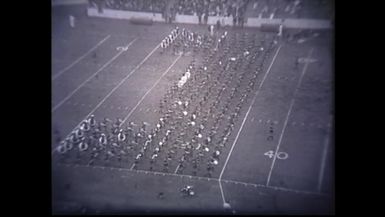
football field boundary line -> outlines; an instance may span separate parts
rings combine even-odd
[[[95,166],[76,164],[72,164],[58,163],[57,165],[61,166],[77,168],[83,167],[84,168],[96,169],[107,170],[113,170],[123,172],[127,172],[138,173],[155,176],[172,176],[182,178],[194,179],[204,181],[218,182],[219,180],[218,178],[200,177],[202,176],[187,175],[171,173],[159,172],[155,171],[151,171],[136,169],[121,168],[115,167]],[[242,185],[246,187],[265,188],[275,190],[290,192],[300,194],[318,195],[319,196],[330,197],[331,195],[324,193],[310,191],[287,188],[274,186],[268,186],[261,184],[252,183],[233,180],[227,179],[222,179],[221,181],[227,184],[231,184]]]

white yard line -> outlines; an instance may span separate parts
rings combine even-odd
[[[154,84],[144,95],[138,102],[131,110],[128,114],[124,119],[120,125],[120,127],[123,123],[127,122],[126,121],[140,104],[144,99],[151,91],[159,82],[168,72],[176,63],[181,57],[181,55],[179,55],[173,62],[165,71],[160,77]],[[179,164],[174,173],[176,173],[179,168],[180,165]],[[134,163],[131,167],[132,168],[134,167]]]
[[[108,39],[109,39],[111,35],[108,35],[88,51],[77,59],[72,63],[57,73],[52,77],[52,81],[54,81],[56,79],[66,71],[72,67],[77,63],[84,58],[89,54],[103,43]]]
[[[126,50],[121,50],[111,59],[100,68],[92,75],[87,79],[83,82],[75,89],[62,100],[52,109],[52,113],[53,112],[59,108],[62,105],[71,97],[82,87],[98,74],[101,71],[106,67],[113,61],[121,55]],[[136,38],[130,42],[126,47],[128,47],[132,45],[138,38]]]
[[[100,107],[108,97],[126,81],[141,65],[155,52],[160,45],[160,43],[155,46],[155,47],[137,66],[124,78],[120,81],[118,85],[111,90],[95,107],[95,108],[90,111],[74,128],[75,130],[78,126],[79,127],[83,120],[84,120],[87,118],[96,111],[96,109]],[[56,151],[57,147],[52,150],[52,154]],[[63,138],[67,138],[71,133],[70,131],[69,134],[65,137]]]
[[[221,179],[224,171],[227,165],[228,161],[230,157],[240,134],[251,109],[257,96],[258,95],[263,84],[268,75],[275,60],[280,50],[282,45],[280,46],[279,46],[267,71],[264,76],[258,88],[257,89],[252,101],[244,118],[240,128],[233,143],[229,153],[227,157],[224,165],[221,171],[219,178],[219,183],[220,189],[222,193],[222,200],[225,201],[225,200],[221,183]]]
[[[294,105],[296,95],[300,86],[302,82],[302,79],[306,71],[309,62],[306,62],[303,69],[302,73],[298,82],[292,98],[288,112],[286,116],[282,131],[280,135],[279,139],[274,155],[270,169],[267,179],[266,186],[269,186],[269,184],[274,166],[276,161],[277,155],[278,152],[281,144],[284,133],[285,132],[289,117],[291,113],[293,105]],[[310,58],[313,51],[313,48],[311,48],[308,55],[308,58]]]
[[[126,121],[131,115],[140,104],[145,98],[152,90],[160,81],[169,71],[176,63],[181,57],[181,55],[179,55],[173,62],[165,71],[153,85],[142,97],[138,102],[131,110],[124,119],[121,124],[121,125],[126,122]]]
[[[221,182],[222,181],[218,179],[219,184],[221,193],[222,199],[223,204],[226,204],[225,198],[222,186]]]
[[[180,166],[180,165],[179,163],[176,169],[175,168],[174,174],[176,174]]]
[[[330,127],[327,128],[326,138],[324,143],[324,147],[321,162],[321,167],[319,173],[318,185],[317,186],[318,192],[321,192],[322,183],[323,179],[325,166],[326,160],[329,144]],[[331,122],[330,120],[329,124]]]
[[[151,91],[159,82],[168,72],[175,64],[181,57],[181,55],[179,55],[173,62],[165,71],[160,77],[154,84],[144,95],[138,102],[131,110],[128,114],[124,119],[120,125],[120,126],[130,117],[133,112],[139,105],[144,99],[146,96],[146,95],[150,93]],[[179,164],[174,173],[176,173],[179,168],[180,165]],[[134,164],[130,167],[133,168]]]

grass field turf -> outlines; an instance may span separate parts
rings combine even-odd
[[[321,34],[319,41],[310,41],[303,44],[283,44],[249,112],[222,176],[222,183],[225,199],[233,208],[228,212],[245,213],[333,213],[332,167],[333,155],[332,145],[325,142],[330,122],[332,72],[330,48],[326,47]],[[108,118],[123,117],[131,113],[129,120],[153,122],[158,116],[154,112],[161,97],[170,85],[176,74],[180,76],[192,57],[181,57],[170,55],[160,55],[156,47],[173,26],[161,24],[150,26],[135,26],[122,21],[83,17],[78,23],[75,29],[70,29],[63,20],[59,26],[53,24],[52,50],[53,76],[85,53],[103,39],[109,35],[108,39],[94,50],[96,57],[91,53],[54,80],[52,84],[53,98],[53,107],[96,72],[100,71],[80,88],[64,103],[52,113],[53,126],[59,131],[62,139],[92,110],[97,118],[110,117]],[[222,206],[222,200],[217,178],[224,164],[224,158],[228,156],[230,147],[227,147],[214,174],[212,179],[164,175],[152,175],[131,171],[112,169],[92,169],[88,167],[58,166],[53,164],[54,202],[54,212],[78,211],[76,206],[67,208],[63,204],[81,204],[87,207],[90,211],[144,211],[157,212],[161,210],[174,211],[216,212],[227,212]],[[267,151],[276,150],[290,106],[293,101],[292,107],[278,152],[288,153],[288,158],[284,160],[277,159],[272,170],[271,167],[273,159],[265,155]],[[308,64],[296,95],[293,95],[306,64],[300,64],[298,69],[294,69],[294,61],[296,56],[306,57],[313,48],[312,57],[318,61]],[[179,189],[188,182],[195,186],[198,197],[181,200]],[[235,135],[239,131],[241,123],[250,104],[250,99],[244,107],[228,144],[233,144]],[[116,47],[126,45],[136,39],[129,48],[114,59],[119,53]],[[186,25],[180,25],[200,31],[206,31],[206,27]],[[273,123],[273,140],[268,141],[270,123]],[[165,192],[165,197],[162,201],[155,197],[161,191]],[[59,190],[69,183],[71,187],[67,191]],[[258,80],[260,83],[267,70],[267,66]],[[254,29],[247,29],[242,31],[262,33]],[[321,169],[324,170],[323,180],[319,180]],[[267,178],[271,170],[271,179],[267,187]],[[225,182],[230,179],[239,182]],[[322,168],[324,158],[326,166]],[[168,72],[160,79],[169,67]],[[58,20],[66,18],[58,16]],[[251,183],[244,185],[240,182]],[[101,70],[106,63],[110,63]]]

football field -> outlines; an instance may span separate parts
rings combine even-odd
[[[242,106],[226,145],[221,151],[218,163],[210,176],[206,176],[205,166],[196,173],[189,167],[182,171],[177,160],[171,162],[167,171],[162,170],[161,164],[150,170],[150,164],[146,161],[134,167],[134,157],[120,164],[114,163],[88,165],[81,163],[57,163],[57,147],[82,121],[93,114],[97,120],[122,118],[125,125],[131,122],[139,123],[147,122],[152,130],[160,117],[159,104],[166,93],[183,74],[192,60],[199,66],[204,64],[205,56],[200,53],[196,55],[175,55],[170,52],[161,54],[160,43],[176,26],[158,23],[152,25],[133,25],[127,21],[79,16],[75,28],[69,27],[67,13],[69,6],[57,6],[52,11],[52,176],[53,194],[52,203],[54,213],[190,213],[250,214],[332,214],[334,209],[333,68],[331,35],[330,31],[320,31],[318,36],[302,43],[278,41],[266,55],[266,63],[257,75],[255,85]],[[219,32],[227,31],[230,37],[234,38],[235,44],[228,43],[229,55],[237,51],[234,47],[244,45],[237,40],[245,36],[248,40],[273,42],[274,33],[266,33],[254,28],[234,29],[230,27]],[[177,24],[180,29],[185,28],[200,34],[208,34],[206,26]],[[179,190],[186,185],[192,185],[196,194],[192,197],[183,197]],[[241,87],[248,86],[245,78]],[[158,198],[160,191],[165,196]],[[224,208],[224,204],[229,204],[230,208]],[[260,55],[265,55],[266,49]]]

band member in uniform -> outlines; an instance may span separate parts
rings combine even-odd
[[[148,125],[148,123],[146,122],[142,122],[142,126],[140,130],[140,132],[144,134],[146,131],[146,125]]]
[[[118,142],[121,143],[125,141],[126,137],[126,136],[123,131],[123,129],[120,129],[119,131],[118,138]]]
[[[82,130],[84,132],[89,132],[90,128],[90,124],[89,124],[88,120],[84,120],[81,124],[80,126],[80,130]]]
[[[161,46],[162,50],[161,49],[161,53],[162,55],[165,51],[166,47],[166,39],[163,39],[160,46]]]
[[[167,50],[170,44],[170,39],[171,38],[167,37],[165,39],[165,52]]]
[[[102,133],[99,138],[99,146],[103,147],[107,146],[107,142],[108,143],[106,135],[103,133]]]
[[[91,128],[95,128],[97,124],[95,118],[93,114],[91,115],[90,116],[88,120],[88,124],[89,123]]]
[[[127,141],[130,141],[134,136],[134,132],[132,127],[133,126],[129,124],[129,126],[127,126],[124,132],[124,133],[126,136]]]

